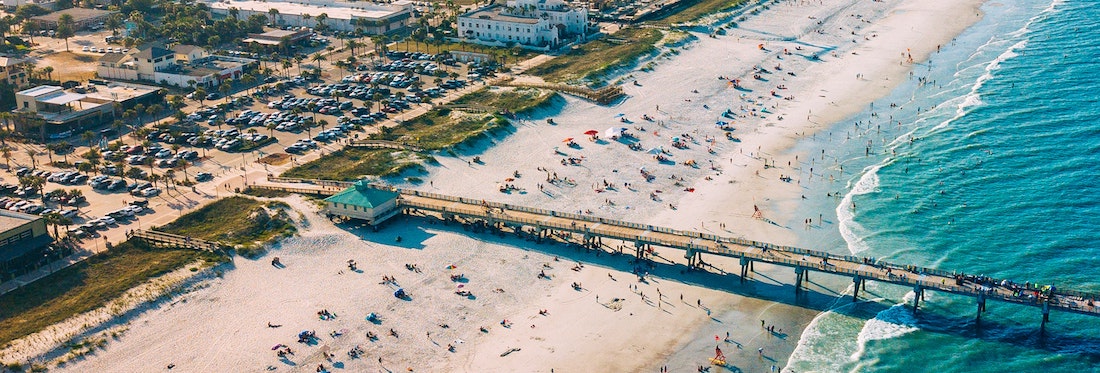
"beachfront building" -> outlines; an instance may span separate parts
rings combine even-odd
[[[30,65],[28,61],[22,59],[11,57],[0,57],[0,77],[8,84],[15,87],[25,87],[28,83],[27,66]]]
[[[96,75],[102,78],[148,82],[179,87],[200,87],[215,88],[227,79],[236,79],[243,75],[245,70],[256,64],[256,60],[238,57],[211,55],[201,47],[186,45],[177,45],[170,49],[155,46],[149,47],[132,54],[120,53],[107,53],[100,57]]]
[[[232,10],[238,13],[237,17],[244,19],[256,14],[268,17],[274,26],[306,27],[316,29],[322,22],[329,29],[339,31],[350,31],[361,30],[366,34],[377,35],[403,29],[407,26],[412,16],[413,4],[409,1],[397,1],[386,3],[360,2],[350,2],[331,0],[258,1],[252,0],[226,0],[207,3],[215,17],[229,17]],[[320,14],[326,14],[323,21],[317,19]]]
[[[40,29],[45,30],[56,30],[59,20],[61,16],[67,14],[73,17],[73,22],[75,30],[79,30],[90,29],[105,22],[110,15],[117,12],[104,10],[84,8],[69,8],[39,16],[31,17],[28,21],[37,23]]]
[[[458,16],[458,32],[460,40],[486,45],[495,46],[519,45],[527,48],[549,50],[571,40],[583,40],[588,22],[587,9],[570,7],[561,0],[510,0],[506,5],[492,4]]]
[[[48,245],[53,240],[48,234],[45,221],[41,216],[0,209],[0,280],[6,281],[32,270],[46,261]]]
[[[126,110],[140,103],[146,105],[155,104],[163,100],[159,87],[95,80],[86,85],[73,88],[67,91],[57,86],[40,86],[16,92],[15,131],[42,140],[66,138],[113,121],[116,112]]]
[[[325,206],[323,210],[327,215],[366,221],[370,225],[377,225],[399,213],[396,202],[399,194],[392,191],[371,186],[365,181],[360,180],[352,186],[324,200]]]

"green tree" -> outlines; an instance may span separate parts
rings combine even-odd
[[[218,89],[222,94],[227,102],[229,102],[230,96],[231,90],[232,92],[232,87],[228,81],[226,81],[221,84]]]
[[[313,62],[317,63],[317,67],[321,69],[321,62],[328,60],[326,59],[328,58],[324,55],[318,52],[319,53],[316,53],[310,58],[312,62]]]
[[[62,14],[58,20],[58,24],[55,35],[58,38],[64,39],[66,47],[66,51],[69,51],[68,39],[75,36],[75,25],[73,16],[69,14]]]
[[[200,108],[201,107],[205,106],[203,102],[207,94],[206,90],[201,87],[200,87],[194,90],[193,93],[193,100],[198,100],[200,104]]]

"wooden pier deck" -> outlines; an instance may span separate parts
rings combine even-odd
[[[546,230],[579,234],[588,244],[601,237],[635,243],[636,255],[643,256],[649,244],[683,250],[690,265],[697,266],[704,254],[740,258],[741,280],[745,281],[749,267],[754,261],[795,268],[795,291],[801,291],[806,272],[813,271],[851,277],[855,285],[854,300],[865,281],[877,281],[910,287],[915,291],[914,308],[921,302],[925,289],[975,297],[979,313],[984,312],[986,300],[996,300],[1041,308],[1044,322],[1049,319],[1049,310],[1056,310],[1100,317],[1095,301],[1100,295],[1057,288],[1045,291],[1038,285],[1018,284],[1001,279],[983,278],[961,273],[894,263],[857,256],[847,256],[756,241],[673,229],[657,226],[535,208],[414,191],[396,190],[402,194],[397,204],[402,208],[433,212],[445,218],[456,216],[483,221],[492,226],[503,225],[518,229],[529,228],[541,235]]]
[[[433,213],[444,219],[463,218],[466,222],[483,223],[488,226],[532,233],[541,238],[553,233],[568,233],[581,236],[583,244],[595,246],[604,238],[634,243],[638,258],[646,257],[651,245],[683,250],[689,266],[699,267],[704,255],[715,255],[740,259],[741,269],[740,280],[744,282],[753,263],[757,262],[794,268],[795,290],[800,293],[808,271],[851,277],[855,285],[854,300],[866,281],[878,281],[912,288],[915,294],[912,307],[917,308],[926,289],[975,297],[979,319],[988,299],[1041,308],[1044,323],[1048,321],[1050,309],[1100,317],[1096,304],[1099,294],[969,275],[964,273],[888,262],[864,257],[836,254],[737,238],[674,229],[658,226],[468,198],[375,185],[374,187],[399,192],[397,207],[405,214]],[[347,186],[352,183],[336,181],[271,178],[276,182],[295,182],[297,188],[312,188],[317,193],[324,193],[337,186]]]

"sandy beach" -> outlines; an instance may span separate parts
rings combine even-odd
[[[315,205],[292,196],[291,202],[300,213],[301,235],[278,244],[259,260],[236,259],[169,300],[146,307],[95,333],[121,332],[94,354],[71,360],[58,371],[150,372],[171,371],[315,371],[320,364],[330,371],[591,372],[696,371],[721,347],[731,368],[762,373],[784,366],[807,323],[841,291],[847,281],[819,279],[806,297],[794,297],[792,271],[758,265],[751,281],[741,284],[735,274],[737,262],[707,257],[708,272],[687,272],[682,252],[658,249],[655,265],[637,267],[630,256],[466,231],[419,218],[398,218],[376,232],[332,223],[317,214]],[[626,73],[623,86],[629,98],[604,108],[568,96],[517,120],[513,131],[460,150],[458,157],[440,156],[420,185],[400,185],[434,192],[566,211],[791,245],[806,219],[818,220],[818,229],[836,229],[817,216],[798,216],[802,182],[825,177],[815,166],[830,155],[791,153],[793,144],[861,111],[907,78],[911,69],[934,58],[936,50],[979,19],[981,1],[780,1],[720,35],[698,33],[673,56],[657,58],[653,71]],[[16,351],[0,351],[0,358],[38,356],[53,348],[48,335],[33,335]],[[633,139],[608,139],[606,130],[623,126]],[[315,331],[317,338],[311,345],[297,342],[301,331]],[[393,297],[397,287],[410,293],[408,301]],[[517,186],[507,194],[497,190],[501,183]],[[279,358],[282,344],[294,352]],[[270,264],[277,255],[285,268]],[[348,355],[358,345],[362,357]],[[598,130],[598,140],[583,134]],[[832,252],[844,248],[814,247]],[[636,140],[639,151],[627,148]]]

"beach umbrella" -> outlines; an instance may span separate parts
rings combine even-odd
[[[566,143],[568,143],[573,141],[575,139],[571,137],[568,138],[566,138],[561,142]]]
[[[446,267],[448,269],[454,269],[458,268],[454,265],[452,264]]]
[[[623,113],[619,113],[615,116],[618,117],[622,117],[626,115]]]
[[[680,137],[673,137],[672,140],[673,144],[674,143],[680,142]]]
[[[656,147],[651,149],[647,152],[650,154],[659,154],[663,153],[663,149],[660,147]]]
[[[595,130],[589,130],[585,132],[584,133],[584,134],[589,136],[593,136],[599,133]]]
[[[626,128],[618,127],[610,127],[612,128],[608,128],[605,132],[605,136],[610,137],[623,135],[621,134],[626,131]]]

